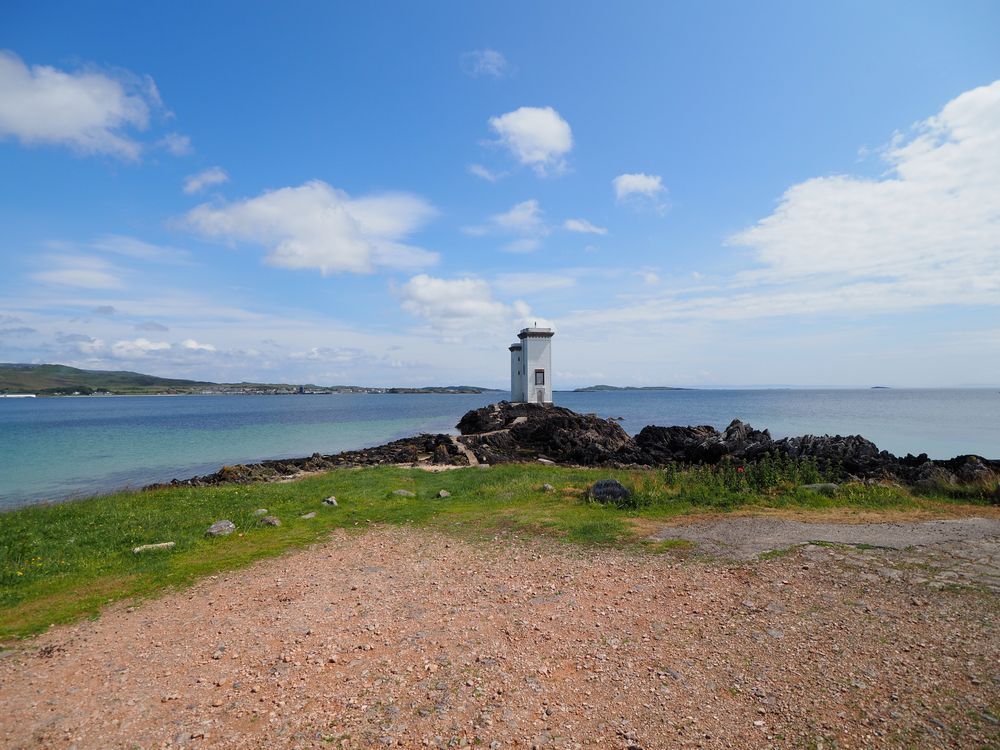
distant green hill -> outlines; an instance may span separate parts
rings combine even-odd
[[[378,388],[358,386],[329,386],[250,383],[226,383],[164,378],[128,371],[85,370],[57,364],[24,364],[0,363],[0,394],[34,394],[44,396],[105,393],[124,395],[204,393],[235,394],[247,393],[272,394],[353,392],[406,393],[481,393],[495,390],[471,386],[461,386],[410,388]]]
[[[49,364],[36,365],[0,363],[0,392],[13,393],[33,393],[43,395],[57,395],[76,392],[85,393],[104,391],[115,393],[156,393],[174,390],[182,391],[213,384],[200,381],[162,378],[129,371],[112,371],[84,370],[63,365]]]

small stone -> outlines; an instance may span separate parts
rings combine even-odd
[[[276,527],[281,526],[281,522],[279,518],[275,516],[265,516],[261,518],[261,523],[265,525]]]
[[[175,546],[175,542],[171,541],[158,543],[141,545],[133,548],[133,553],[138,554],[149,551],[166,550],[171,549]]]
[[[324,499],[322,503],[329,506],[336,507],[339,505],[335,496],[331,496]]]
[[[236,528],[235,524],[229,520],[220,520],[211,525],[206,532],[206,535],[215,537],[227,535],[233,533]]]
[[[541,486],[542,491],[546,492],[550,492],[554,491],[554,487],[550,483],[546,483]]]
[[[747,600],[741,601],[741,606],[747,609],[752,610],[756,608],[755,604],[751,601]]]
[[[539,457],[538,456],[537,461],[545,465],[555,465],[556,462],[547,458]]]
[[[263,516],[267,515],[268,511],[266,508],[261,508],[254,511],[253,510],[253,515],[257,517]]]
[[[305,520],[312,519],[316,517],[316,512],[310,512],[301,516],[300,518]]]
[[[779,630],[772,629],[765,630],[769,636],[774,639],[779,639],[783,638],[783,632]]]
[[[403,489],[399,489],[392,492],[392,494],[397,496],[404,497],[415,497],[416,495],[415,493],[409,490]]]
[[[451,496],[451,494],[448,490],[441,489],[437,494],[438,499],[439,498],[446,498]]]
[[[754,726],[759,728],[765,726],[765,722],[762,720],[754,720],[753,723]]]

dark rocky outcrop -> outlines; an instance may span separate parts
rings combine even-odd
[[[269,460],[258,463],[227,466],[212,474],[182,480],[174,479],[170,483],[150,485],[144,489],[152,489],[171,486],[203,486],[233,483],[244,484],[259,482],[278,481],[311,472],[327,471],[337,468],[429,462],[460,466],[469,464],[469,460],[450,436],[441,434],[422,434],[417,436],[394,441],[384,445],[329,455],[316,453],[304,458]]]
[[[309,457],[224,467],[214,474],[185,480],[172,480],[171,485],[206,485],[280,480],[307,472],[371,465],[463,465],[539,461],[573,465],[617,467],[734,463],[751,464],[769,456],[816,460],[841,480],[901,481],[924,489],[945,490],[959,484],[976,484],[992,489],[1000,479],[1000,462],[968,454],[943,461],[930,460],[925,454],[896,457],[861,436],[800,436],[774,440],[768,430],[760,430],[735,419],[722,432],[710,426],[645,426],[633,439],[617,422],[555,406],[502,401],[464,414],[457,426],[461,436],[423,434],[379,446],[332,455],[313,454]]]
[[[481,463],[503,463],[543,458],[559,463],[590,465],[614,464],[620,462],[620,453],[633,445],[630,436],[615,422],[599,418],[594,414],[583,415],[561,407],[519,403],[515,405],[505,401],[468,412],[457,425],[462,434],[461,442],[474,452]]]

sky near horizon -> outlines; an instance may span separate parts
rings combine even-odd
[[[554,326],[554,386],[559,389],[593,384],[707,386],[731,385],[944,386],[1000,384],[1000,2],[412,3],[62,3],[13,1],[0,10],[0,359],[203,379],[377,385],[509,384],[509,344],[525,324]]]

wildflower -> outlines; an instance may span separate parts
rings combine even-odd
[[[742,467],[737,467],[736,471],[739,473],[743,473],[744,472],[744,468],[741,466]]]

